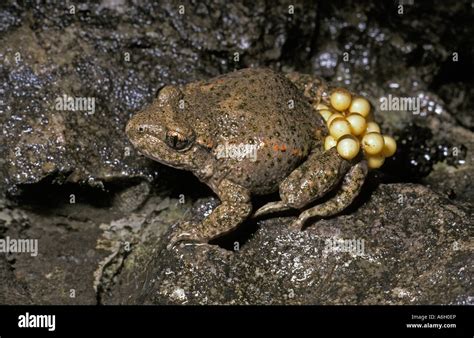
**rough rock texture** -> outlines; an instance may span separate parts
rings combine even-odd
[[[120,303],[185,304],[459,304],[472,303],[473,280],[472,251],[473,247],[471,221],[466,213],[423,186],[412,184],[391,184],[379,186],[366,201],[358,201],[358,208],[346,215],[316,222],[304,231],[288,230],[288,218],[261,221],[257,231],[241,250],[234,252],[215,246],[185,245],[166,250],[166,236],[159,244],[151,243],[146,250],[150,255],[147,265],[137,264],[123,271],[124,283],[117,288],[114,300]],[[329,242],[340,239],[365,241],[354,245],[353,250],[346,246],[328,246]],[[200,217],[196,208],[191,217]],[[134,275],[141,270],[143,275]]]
[[[28,303],[37,304],[97,304],[96,293],[93,288],[94,273],[99,263],[106,255],[105,251],[96,246],[96,238],[102,232],[95,222],[108,220],[105,213],[96,213],[92,207],[72,205],[68,206],[62,205],[60,211],[51,209],[42,204],[42,212],[30,210],[19,211],[7,205],[2,207],[0,215],[5,227],[1,233],[3,238],[18,239],[29,239],[38,240],[38,256],[33,256],[29,253],[11,253],[7,255],[1,254],[0,275],[2,287],[0,294],[0,300],[2,304]],[[4,281],[15,286],[11,289],[4,287]],[[17,292],[20,297],[13,297]],[[8,276],[2,275],[8,272]]]
[[[0,3],[0,238],[38,238],[39,256],[0,253],[0,304],[235,303],[411,304],[416,303],[473,303],[472,270],[473,157],[472,88],[473,48],[472,11],[470,2],[408,2],[400,15],[397,2],[369,3],[334,1],[269,2],[167,1],[154,4],[104,0],[99,3],[84,1],[65,4],[18,2],[11,0]],[[224,249],[214,246],[189,246],[169,251],[164,250],[171,227],[190,215],[202,217],[216,205],[208,190],[188,174],[165,168],[138,155],[125,138],[124,125],[131,115],[152,100],[158,89],[168,83],[183,83],[250,66],[268,66],[281,71],[296,70],[325,78],[369,97],[384,132],[396,136],[399,147],[397,154],[370,177],[363,196],[343,215],[319,222],[302,233],[287,230],[288,218],[276,218],[249,225],[219,243]],[[325,250],[328,238],[365,239],[365,253],[360,256]],[[420,98],[420,113],[407,110],[381,110],[380,99],[389,95]],[[56,109],[56,98],[66,96],[95,98],[94,112]],[[230,251],[238,240],[240,251]]]

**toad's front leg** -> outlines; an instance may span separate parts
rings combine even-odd
[[[245,188],[228,180],[223,180],[219,185],[216,191],[222,203],[207,217],[201,223],[187,222],[182,224],[177,228],[170,241],[167,248],[172,248],[177,242],[188,241],[205,243],[230,232],[240,225],[249,215],[252,209],[250,195],[249,191]]]

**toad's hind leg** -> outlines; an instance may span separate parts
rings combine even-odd
[[[281,201],[273,202],[267,204],[263,206],[255,212],[253,217],[257,217],[272,213],[284,211],[291,209],[301,209],[313,201],[323,196],[337,185],[350,167],[350,163],[338,156],[336,149],[332,148],[325,152],[315,151],[279,185],[279,189]]]
[[[342,211],[351,204],[354,199],[359,193],[364,182],[368,170],[366,161],[364,160],[353,166],[345,176],[339,191],[329,200],[306,210],[301,213],[297,220],[294,221],[291,226],[297,228],[302,228],[306,221],[311,218],[316,216],[323,217],[331,216]]]
[[[291,72],[284,75],[304,94],[304,95],[313,105],[317,105],[320,101],[323,93],[327,92],[327,86],[322,79],[308,74],[304,74],[296,72]]]

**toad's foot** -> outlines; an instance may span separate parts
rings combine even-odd
[[[321,204],[308,209],[301,213],[297,220],[292,223],[290,227],[301,229],[307,220],[313,217],[319,216],[320,217],[326,217],[334,215],[342,211],[351,204],[354,199],[359,193],[363,185],[368,170],[366,161],[361,161],[351,168],[344,178],[340,189],[333,198]]]
[[[261,207],[254,213],[252,217],[255,218],[269,214],[274,213],[290,210],[291,209],[290,205],[289,207],[286,202],[281,201],[278,201],[274,202],[270,202]]]
[[[172,234],[167,247],[168,250],[171,249],[178,244],[184,242],[195,242],[196,245],[203,244],[199,235],[196,229],[199,229],[199,224],[192,222],[184,222],[177,227]]]

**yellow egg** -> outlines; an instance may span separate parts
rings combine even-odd
[[[350,123],[351,127],[352,134],[357,136],[363,134],[365,131],[367,127],[367,123],[365,119],[361,114],[355,113],[350,113],[346,118],[346,120]]]
[[[384,142],[384,146],[382,151],[382,155],[385,157],[390,157],[394,155],[396,151],[397,147],[397,145],[395,139],[389,136],[385,135],[383,135]]]
[[[328,135],[325,139],[324,145],[324,149],[327,150],[328,150],[336,146],[337,144],[337,140],[333,137],[330,135]]]
[[[327,123],[328,120],[333,114],[330,110],[324,109],[325,110],[320,110],[319,112],[320,114]]]
[[[329,108],[326,104],[320,103],[316,106],[316,110],[328,110]]]
[[[351,101],[351,94],[346,90],[342,88],[337,88],[331,93],[330,100],[331,105],[337,110],[342,112],[343,111],[350,107]]]
[[[365,133],[369,133],[373,132],[380,133],[381,131],[380,127],[379,126],[376,122],[370,121],[371,122],[367,122],[367,127]]]
[[[358,155],[360,149],[360,145],[358,140],[357,139],[357,138],[352,135],[344,135],[338,140],[337,145],[337,150],[340,156],[345,159],[347,160],[351,160]]]
[[[367,117],[369,115],[370,109],[370,104],[367,99],[360,97],[356,97],[358,98],[353,99],[349,108],[349,112],[352,113],[357,113],[363,116],[363,117]]]
[[[329,131],[331,135],[332,136],[337,140],[341,137],[343,136],[351,133],[350,125],[348,121],[343,118],[335,118],[331,123],[329,127]]]
[[[330,125],[334,119],[339,118],[344,118],[344,116],[340,113],[334,113],[328,118],[327,122],[327,125],[330,126]]]
[[[385,157],[382,155],[367,155],[366,158],[368,166],[371,169],[375,169],[380,168],[383,164],[385,160]]]
[[[374,155],[379,154],[383,150],[384,144],[384,140],[381,134],[374,132],[370,132],[372,133],[365,134],[361,141],[362,145],[363,148],[366,153],[370,155]]]

